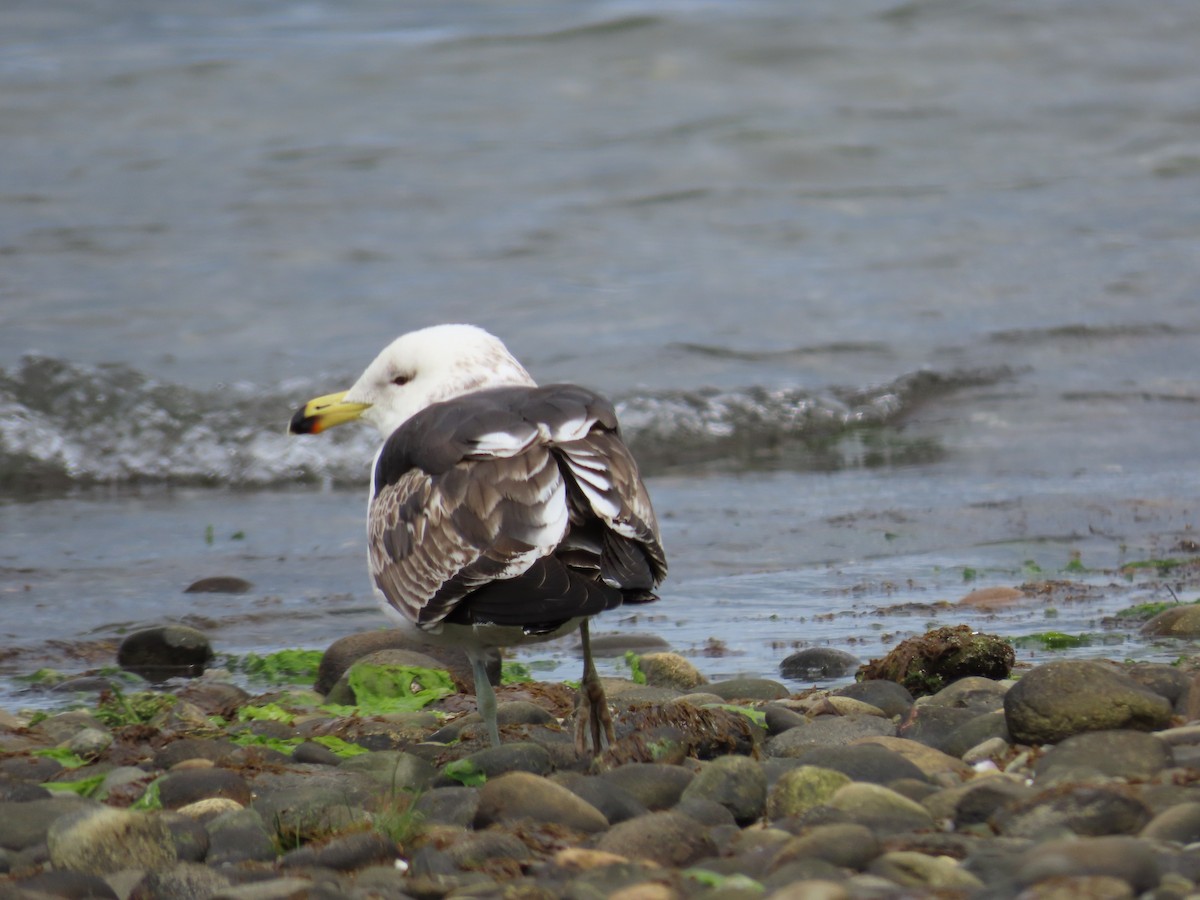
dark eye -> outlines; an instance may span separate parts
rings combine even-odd
[[[411,376],[402,374],[394,377],[391,383],[397,386],[404,386],[411,380]]]

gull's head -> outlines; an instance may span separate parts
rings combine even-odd
[[[290,433],[317,433],[330,427],[360,418],[373,424],[385,437],[418,412],[433,404],[487,388],[505,386],[533,386],[535,382],[499,339],[476,326],[455,324],[434,326],[402,335],[385,348],[370,364],[348,391],[316,398],[296,412],[289,427]]]

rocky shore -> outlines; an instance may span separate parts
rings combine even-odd
[[[792,694],[781,682],[750,678],[708,684],[684,658],[665,652],[641,656],[630,680],[606,679],[618,740],[596,762],[575,753],[572,687],[528,681],[498,687],[503,746],[488,747],[462,670],[361,635],[356,650],[331,648],[317,681],[323,692],[293,686],[254,696],[212,671],[170,694],[107,689],[92,708],[34,717],[0,712],[0,897],[221,898],[417,898],[799,900],[803,898],[1181,898],[1200,894],[1200,689],[1180,666],[1092,661],[1052,661],[1009,677],[967,675],[916,699],[900,682],[882,679]],[[383,672],[391,707],[374,706]]]

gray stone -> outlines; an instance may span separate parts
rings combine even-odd
[[[1156,815],[1139,833],[1142,838],[1176,842],[1182,844],[1192,844],[1200,841],[1200,802],[1190,801],[1170,806]]]
[[[111,733],[105,729],[89,728],[81,729],[66,742],[66,749],[83,759],[94,760],[105,752],[112,745],[113,737]]]
[[[695,774],[684,767],[653,763],[631,763],[598,775],[600,780],[620,787],[649,810],[665,810],[675,805]]]
[[[937,857],[914,851],[893,851],[880,855],[869,864],[868,871],[906,888],[919,888],[934,891],[974,891],[983,887],[983,883],[975,876],[961,867],[958,863],[944,856]]]
[[[50,858],[55,867],[91,875],[105,875],[127,868],[153,869],[166,867],[176,863],[176,850],[170,831],[160,815],[129,810],[98,806],[81,809],[56,819],[47,831],[47,842]]]
[[[791,709],[776,703],[771,703],[762,707],[768,733],[773,736],[792,728],[804,725],[809,721],[807,717]]]
[[[767,679],[743,677],[708,684],[706,690],[727,701],[738,700],[778,700],[790,696],[790,690],[779,682]]]
[[[913,695],[902,685],[896,682],[883,680],[869,680],[848,685],[835,689],[833,694],[859,700],[870,704],[883,711],[887,717],[903,716],[914,703]]]
[[[975,716],[957,727],[944,739],[940,748],[949,755],[961,758],[973,748],[987,741],[998,739],[1007,745],[1011,743],[1011,736],[1008,730],[1007,721],[1003,709],[993,711]]]
[[[966,709],[978,714],[976,715],[1003,709],[1003,698],[1014,682],[999,681],[979,676],[968,676],[951,683],[934,694],[923,698],[918,706],[937,706]]]
[[[899,736],[945,752],[951,735],[959,728],[976,717],[977,713],[970,709],[948,706],[918,703],[901,722],[896,732]]]
[[[767,790],[766,776],[761,765],[756,761],[744,756],[731,755],[718,758],[706,764],[684,790],[681,800],[685,801],[691,798],[702,797],[716,802],[727,808],[739,824],[748,824],[762,815],[765,805]]]
[[[501,859],[524,862],[530,859],[531,853],[528,847],[514,835],[499,831],[490,830],[467,834],[446,848],[447,857],[459,869],[477,869],[490,860]]]
[[[839,747],[814,747],[796,757],[801,764],[822,767],[842,772],[854,781],[862,781],[885,785],[901,779],[925,780],[926,776],[917,765],[897,752],[873,743],[865,743]]]
[[[814,747],[847,745],[861,738],[871,736],[895,736],[897,727],[889,720],[875,716],[848,717],[827,715],[818,717],[802,725],[787,730],[769,739],[764,747],[768,755],[780,757],[798,757]]]
[[[1092,779],[1098,776],[1146,779],[1153,777],[1172,764],[1171,750],[1162,740],[1150,734],[1127,730],[1085,732],[1067,738],[1047,752],[1035,765],[1036,781],[1041,784]]]
[[[159,797],[163,807],[167,809],[177,809],[202,799],[220,797],[231,799],[244,806],[250,803],[252,794],[249,784],[238,773],[222,768],[197,768],[173,771],[158,782]]]
[[[1001,834],[1018,837],[1051,838],[1071,833],[1087,836],[1136,834],[1149,823],[1152,815],[1143,802],[1119,785],[1066,785],[1041,792],[1026,800],[1006,805],[991,818],[991,824]]]
[[[474,822],[476,828],[483,828],[493,823],[530,819],[537,822],[551,822],[585,833],[596,833],[608,828],[608,822],[600,811],[566,788],[546,778],[527,772],[512,772],[487,781],[480,790],[479,802]]]
[[[346,758],[338,767],[341,772],[357,773],[370,779],[380,786],[394,793],[404,792],[417,793],[426,789],[432,784],[437,774],[436,770],[429,762],[415,755],[399,751],[382,750]]]
[[[793,680],[809,681],[842,678],[854,672],[860,664],[860,660],[854,655],[840,649],[821,647],[813,647],[794,652],[782,660],[779,667],[781,676]]]
[[[648,813],[648,808],[625,789],[614,783],[572,772],[558,772],[551,778],[565,787],[598,809],[606,818],[611,825]]]
[[[997,776],[975,780],[964,785],[966,789],[955,803],[952,814],[954,824],[959,828],[987,823],[1002,809],[1010,805],[1027,801],[1036,793],[1034,789],[1021,781],[1011,778]]]
[[[663,866],[685,867],[705,857],[714,855],[716,848],[708,832],[689,816],[672,811],[650,813],[616,825],[598,839],[596,849],[634,859],[646,860]]]
[[[1146,843],[1130,837],[1093,837],[1052,840],[1033,847],[1021,857],[1016,872],[1017,884],[1030,885],[1051,878],[1097,875],[1109,875],[1129,883],[1135,894],[1150,890],[1159,883],[1160,875],[1158,860],[1154,849]]]
[[[397,629],[383,629],[349,635],[334,641],[326,650],[320,663],[314,689],[326,695],[334,685],[354,662],[373,652],[384,649],[397,649],[417,652],[438,661],[438,667],[447,669],[456,681],[470,692],[474,692],[474,683],[470,664],[464,652],[459,647],[440,648],[423,643]],[[501,676],[500,654],[492,650],[487,657],[486,667],[490,684],[499,685]]]
[[[881,852],[881,847],[874,833],[864,825],[847,823],[815,826],[796,838],[791,839],[777,850],[770,864],[772,872],[799,859],[817,858],[840,868],[861,870]]]
[[[27,849],[45,841],[51,825],[61,817],[84,808],[97,809],[99,804],[74,796],[64,796],[45,799],[35,799],[23,802],[0,802],[0,847],[16,851]]]
[[[225,813],[210,821],[206,826],[210,836],[210,846],[206,861],[211,866],[233,865],[244,862],[263,861],[273,861],[277,857],[272,833],[268,831],[262,816],[255,809],[247,808]],[[297,830],[287,828],[286,823],[280,822],[281,830],[286,829],[290,832],[289,839],[294,841],[305,836]]]
[[[395,843],[383,835],[373,831],[367,831],[338,836],[323,844],[303,846],[286,854],[280,861],[282,868],[316,867],[348,872],[375,865],[393,862],[397,856]]]
[[[1083,660],[1062,660],[1044,664],[1025,674],[1005,696],[1005,712],[1010,733],[1016,741],[1033,744],[1055,743],[1080,732],[1126,728],[1149,730],[1165,727],[1172,715],[1171,703],[1115,669],[1101,663]]]
[[[852,783],[841,788],[830,798],[828,805],[847,814],[854,823],[865,825],[878,835],[931,828],[934,823],[931,815],[923,806],[896,792],[882,786],[866,783]]]
[[[119,896],[107,882],[99,876],[67,871],[50,870],[22,879],[14,885],[10,884],[6,889],[1,889],[5,898],[12,897],[16,900],[40,900],[53,897],[72,898],[97,898],[101,900],[116,900]],[[12,888],[17,889],[9,893]]]
[[[529,742],[513,742],[475,752],[443,768],[434,781],[435,786],[443,787],[463,783],[449,773],[467,771],[483,775],[489,780],[504,774],[514,772],[524,772],[539,775],[547,775],[553,768],[550,752],[541,745]]]
[[[423,821],[434,824],[468,827],[473,822],[479,803],[479,789],[475,787],[456,786],[452,787],[434,788],[421,794],[417,799],[415,805],[416,812],[421,816]]]
[[[181,862],[169,868],[149,872],[138,882],[128,900],[160,900],[165,897],[174,900],[206,900],[232,885],[225,875],[214,869],[196,862]]]

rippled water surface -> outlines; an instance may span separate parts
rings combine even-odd
[[[58,0],[15,0],[0,10],[0,668],[11,675],[45,663],[74,672],[104,662],[104,641],[141,622],[195,618],[223,653],[311,645],[382,622],[368,596],[362,546],[363,483],[375,437],[359,432],[290,440],[281,433],[292,408],[311,395],[344,386],[392,335],[438,321],[473,321],[498,333],[541,381],[578,380],[614,396],[657,503],[673,568],[661,603],[632,616],[608,615],[598,630],[658,631],[709,674],[770,673],[794,646],[831,643],[866,659],[932,622],[962,621],[1003,634],[1103,631],[1103,617],[1134,603],[1199,595],[1187,566],[1164,578],[1118,571],[1137,559],[1192,555],[1197,491],[1200,186],[1200,9],[1182,0],[1119,2],[549,2],[540,4],[123,0],[99,7]],[[975,587],[1055,581],[1079,584],[994,616],[944,607]],[[1173,659],[1191,647],[1147,645],[1129,628],[1073,652]],[[210,574],[236,574],[255,583],[247,595],[183,595],[184,585]],[[578,666],[568,645],[525,650],[568,678]]]

